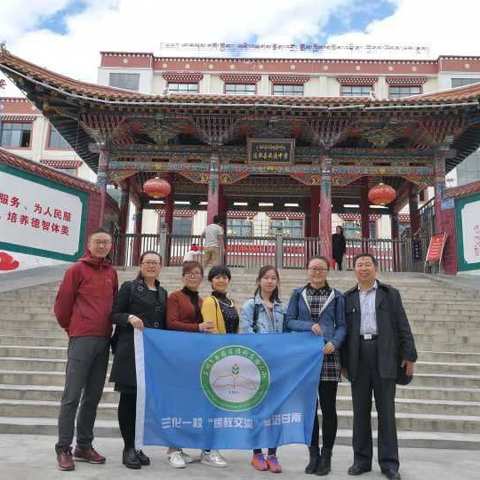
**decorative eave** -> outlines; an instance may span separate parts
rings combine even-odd
[[[343,220],[346,221],[361,221],[361,214],[359,213],[341,213],[337,215]],[[369,217],[369,222],[374,222],[378,221],[381,217],[381,215],[379,214],[369,214],[368,219]]]
[[[445,198],[460,198],[471,195],[480,193],[480,181],[476,181],[468,184],[450,188],[445,191]]]
[[[166,72],[161,75],[167,82],[180,83],[197,83],[203,79],[203,74],[199,72]]]
[[[429,79],[424,76],[386,76],[386,83],[391,86],[420,86],[424,84]]]
[[[0,120],[2,121],[13,122],[32,122],[37,119],[41,117],[41,115],[40,114],[36,115],[14,114],[10,113],[0,113]]]
[[[225,83],[244,84],[254,84],[258,83],[261,79],[261,75],[257,74],[241,73],[226,73],[219,76]]]
[[[373,86],[378,80],[378,76],[337,76],[336,79],[339,84],[343,86]]]
[[[46,159],[48,160],[39,160],[42,165],[50,166],[49,167],[57,169],[74,169],[78,168],[82,165],[82,161],[80,160],[50,160]]]
[[[56,170],[50,167],[19,156],[0,148],[0,164],[3,164],[18,168],[23,170],[55,181],[67,186],[75,187],[84,191],[94,192],[98,193],[99,191],[98,187],[92,183]]]
[[[306,75],[297,75],[277,74],[269,75],[269,79],[273,84],[296,85],[303,85],[310,80],[311,77]]]
[[[173,216],[175,217],[190,218],[194,216],[197,212],[197,210],[189,209],[174,209]],[[165,216],[165,207],[166,206],[162,205],[160,206],[155,208],[155,209],[158,213],[161,216]]]
[[[258,212],[254,211],[240,210],[228,210],[227,213],[227,218],[230,219],[252,219],[256,216]]]

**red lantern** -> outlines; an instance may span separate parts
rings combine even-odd
[[[369,190],[368,194],[368,198],[371,203],[377,205],[386,205],[392,202],[396,197],[396,192],[391,186],[381,183],[380,183]]]
[[[143,186],[143,191],[150,197],[155,199],[167,197],[171,191],[171,186],[166,180],[156,177],[146,181]]]

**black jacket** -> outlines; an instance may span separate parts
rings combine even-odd
[[[377,281],[378,287],[376,294],[376,317],[378,337],[377,341],[378,355],[377,362],[379,373],[382,378],[397,378],[399,365],[402,360],[417,361],[417,354],[414,340],[406,314],[404,310],[399,291],[391,286]],[[345,300],[347,335],[342,348],[342,366],[347,368],[349,380],[354,382],[357,377],[359,357],[360,339],[360,327],[361,319],[359,294],[358,287],[356,286],[345,293]]]
[[[344,236],[345,235],[338,234],[336,233],[332,235],[332,255],[334,259],[340,259],[344,256],[346,249],[346,240]]]
[[[132,314],[143,320],[145,328],[151,328],[166,329],[166,321],[167,291],[156,282],[157,290],[154,302],[144,281],[139,279],[123,283],[114,302],[111,315],[112,323],[116,325],[113,341],[114,359],[110,377],[110,381],[129,387],[136,387],[136,379],[134,345],[134,329],[128,322],[128,316]]]

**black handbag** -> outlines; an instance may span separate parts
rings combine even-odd
[[[413,375],[407,375],[405,370],[405,366],[403,367],[402,368],[401,363],[400,362],[398,366],[397,373],[396,384],[401,385],[406,385],[410,384],[413,379]]]

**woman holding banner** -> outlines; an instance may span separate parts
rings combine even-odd
[[[160,285],[158,279],[162,264],[162,259],[159,254],[153,251],[147,251],[140,256],[140,270],[135,280],[123,282],[113,306],[111,318],[116,327],[112,340],[112,349],[114,353],[114,359],[110,377],[110,381],[115,383],[115,390],[121,393],[118,408],[118,418],[120,430],[124,441],[123,463],[127,468],[139,469],[143,466],[150,465],[150,459],[140,450],[135,450],[135,433],[137,388],[136,377],[134,343],[134,329],[153,328],[159,328],[164,329],[166,325],[166,314],[167,292]]]
[[[170,294],[168,298],[167,309],[167,329],[172,330],[191,332],[212,332],[214,328],[213,322],[204,322],[201,314],[202,302],[198,290],[203,279],[203,267],[198,261],[186,261],[182,267],[182,276],[183,288],[175,291]],[[168,449],[167,454],[170,465],[175,468],[185,468],[187,464],[192,463],[194,460],[180,448],[176,447],[172,447]]]
[[[326,475],[331,471],[331,457],[337,431],[337,423],[336,400],[338,384],[341,377],[340,349],[346,334],[346,328],[344,308],[344,296],[340,291],[331,288],[327,281],[330,263],[326,257],[311,257],[307,267],[309,283],[305,286],[294,290],[289,303],[286,316],[286,329],[293,331],[311,331],[314,335],[323,336],[325,342],[323,363],[319,385],[320,406],[322,414],[322,448],[320,456],[319,441],[319,423],[317,414],[315,418],[311,442],[309,448],[310,460],[304,472],[311,474]]]
[[[226,266],[215,266],[210,269],[208,279],[212,287],[212,294],[204,299],[201,310],[202,315],[204,322],[213,327],[208,333],[226,334],[238,333],[239,319],[238,312],[232,300],[227,295],[228,288],[231,280],[231,272]],[[221,454],[215,450],[204,450],[202,453],[201,462],[207,465],[218,467],[226,467],[228,464]]]
[[[279,297],[279,285],[280,279],[278,271],[274,266],[268,265],[262,267],[259,271],[256,282],[257,287],[254,293],[254,297],[246,301],[241,309],[239,333],[282,333],[284,329],[285,309]],[[261,449],[254,449],[251,464],[256,470],[263,471],[269,470],[273,473],[281,473],[282,469],[276,456],[277,448],[268,448],[268,453],[265,457]]]

